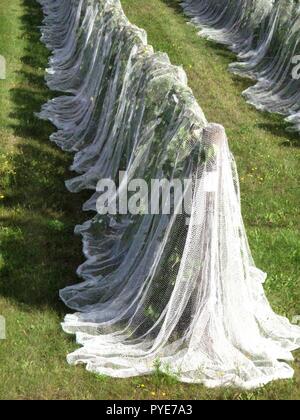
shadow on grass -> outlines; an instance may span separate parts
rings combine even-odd
[[[257,124],[258,127],[266,131],[270,132],[274,135],[282,138],[281,146],[288,147],[293,147],[297,148],[300,147],[300,135],[296,132],[287,131],[291,125],[283,120],[283,117],[275,114],[268,114],[270,121],[263,123]]]
[[[14,109],[10,116],[14,133],[20,139],[17,150],[11,159],[14,172],[7,186],[3,212],[0,219],[1,231],[0,286],[0,294],[23,304],[40,306],[49,305],[62,312],[64,306],[59,303],[58,290],[76,281],[75,269],[83,261],[81,239],[73,234],[75,225],[87,219],[89,215],[81,213],[82,204],[90,194],[86,192],[74,195],[65,190],[64,180],[73,176],[67,169],[72,160],[72,156],[61,151],[49,141],[49,136],[54,129],[51,124],[37,119],[34,115],[53,94],[46,87],[43,74],[48,61],[48,52],[40,40],[40,32],[38,28],[42,20],[42,12],[36,0],[22,0],[26,12],[22,17],[22,39],[26,39],[27,44],[25,56],[21,58],[22,68],[17,74],[19,82],[10,92]]]

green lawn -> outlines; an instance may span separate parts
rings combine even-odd
[[[80,210],[89,193],[72,195],[65,189],[64,180],[71,176],[67,169],[73,158],[50,143],[48,138],[53,129],[50,125],[36,119],[33,115],[51,95],[43,81],[44,69],[47,63],[47,52],[40,42],[38,29],[42,16],[36,0],[0,0],[0,53],[7,58],[7,80],[0,82],[0,312],[7,320],[7,340],[0,342],[0,399],[149,399],[153,398],[220,399],[300,399],[300,353],[295,363],[296,375],[294,380],[273,383],[262,389],[247,393],[232,389],[208,390],[201,386],[180,384],[158,372],[152,377],[119,380],[96,376],[85,371],[84,367],[68,367],[65,355],[76,348],[75,340],[62,332],[59,324],[66,310],[58,299],[58,289],[76,281],[75,269],[83,261],[80,238],[73,236],[73,227],[89,217]],[[197,36],[197,32],[191,25],[187,25],[176,0],[123,0],[125,10],[132,22],[146,29],[149,35],[149,41],[156,49],[167,52],[173,63],[182,65],[187,72],[190,84],[208,119],[224,125],[237,161],[241,179],[243,211],[252,250],[258,266],[269,273],[266,290],[274,308],[280,313],[290,317],[300,313],[300,243],[299,239],[300,177],[300,136],[288,134],[280,117],[260,113],[246,104],[240,94],[248,82],[231,75],[226,68],[235,57],[224,48]]]

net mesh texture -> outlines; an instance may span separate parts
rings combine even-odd
[[[77,270],[82,282],[61,290],[60,297],[75,313],[67,315],[61,327],[68,333],[75,334],[80,347],[67,357],[70,364],[84,363],[89,371],[121,378],[149,374],[159,366],[162,371],[174,375],[183,382],[202,383],[209,387],[236,386],[246,389],[262,386],[272,380],[293,377],[293,370],[287,362],[293,360],[292,351],[300,347],[300,328],[274,313],[262,288],[267,275],[256,268],[250,252],[241,214],[239,184],[235,161],[229,149],[224,127],[208,122],[187,84],[184,69],[172,65],[166,54],[154,51],[147,43],[146,33],[129,22],[123,11],[119,0],[39,0],[45,15],[42,30],[42,40],[52,52],[46,78],[49,88],[63,93],[43,106],[40,118],[51,120],[58,129],[50,138],[64,150],[75,153],[72,168],[78,175],[65,183],[70,191],[91,190],[91,197],[82,208],[96,212],[94,217],[74,230],[82,236],[85,261]],[[172,188],[169,201],[159,189],[160,204],[157,212],[144,212],[148,196],[128,191],[128,199],[141,203],[140,210],[134,214],[100,214],[98,181],[105,178],[117,183],[114,200],[118,201],[130,182],[141,178],[148,184],[154,179],[184,184],[188,178],[191,186],[178,199]],[[189,216],[179,211],[187,194],[190,198]],[[127,176],[119,181],[120,170]],[[171,208],[166,214],[161,210],[166,207]]]
[[[243,94],[247,101],[258,109],[283,115],[289,124],[288,130],[300,132],[300,0],[183,0],[181,4],[186,14],[200,30],[200,35],[226,45],[237,54],[238,62],[230,64],[230,71],[240,76],[256,80],[255,84],[244,91]]]

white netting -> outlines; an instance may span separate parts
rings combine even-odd
[[[286,121],[293,123],[288,130],[300,131],[300,67],[297,71],[297,63],[300,63],[300,5],[299,0],[185,0],[181,3],[186,14],[192,18],[192,22],[201,27],[200,34],[221,43],[228,45],[238,56],[239,61],[230,65],[230,70],[236,74],[257,80],[256,84],[247,89],[244,93],[247,102],[262,110],[281,114],[287,116]]]
[[[84,281],[61,291],[61,298],[76,314],[66,316],[63,327],[66,332],[75,334],[82,347],[67,357],[70,363],[86,363],[88,370],[117,377],[126,377],[151,373],[159,361],[162,370],[176,375],[182,381],[203,383],[209,386],[234,385],[246,388],[259,386],[274,379],[292,377],[293,371],[285,361],[293,360],[291,351],[300,347],[300,328],[274,313],[265,296],[262,284],[266,275],[256,268],[250,254],[241,214],[239,186],[235,163],[229,150],[223,126],[208,124],[188,86],[183,69],[171,65],[166,54],[156,53],[147,44],[145,32],[130,24],[123,12],[119,0],[40,0],[46,16],[42,30],[44,42],[53,52],[46,81],[52,89],[64,91],[66,95],[53,99],[44,106],[40,116],[51,120],[59,129],[51,138],[65,150],[76,152],[73,167],[79,175],[66,183],[70,190],[91,189],[94,193],[83,209],[94,210],[100,193],[96,191],[97,182],[104,177],[117,181],[119,170],[126,171],[128,181],[139,178],[149,182],[154,179],[182,180],[192,179],[190,223],[184,215],[176,212],[182,201],[172,200],[170,214],[98,215],[75,229],[82,236],[86,261],[77,271]],[[122,182],[118,186],[117,197],[121,196],[124,186]]]

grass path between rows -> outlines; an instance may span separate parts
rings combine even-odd
[[[41,22],[42,14],[36,0],[0,0],[0,52],[7,60],[7,79],[0,82],[0,312],[7,320],[7,340],[0,342],[0,399],[179,399],[300,399],[299,353],[295,363],[296,373],[295,379],[273,383],[262,389],[246,392],[231,389],[209,390],[201,386],[182,384],[157,372],[152,377],[118,380],[96,376],[85,371],[84,367],[69,367],[65,359],[66,354],[76,348],[74,339],[62,333],[59,324],[67,310],[58,301],[58,289],[76,281],[75,269],[83,261],[80,239],[73,235],[74,226],[88,218],[81,210],[81,205],[87,197],[87,193],[72,195],[65,189],[64,180],[72,175],[67,171],[72,158],[47,141],[53,127],[36,119],[33,115],[51,95],[44,83],[44,69],[47,63],[47,52],[39,40],[38,26]],[[275,310],[290,317],[300,313],[300,267],[299,216],[300,200],[299,187],[300,139],[285,132],[281,118],[258,112],[246,104],[240,94],[248,82],[228,74],[227,66],[235,57],[224,48],[198,37],[194,28],[186,23],[176,0],[122,0],[125,10],[132,22],[148,30],[149,40],[155,49],[167,52],[174,64],[182,65],[187,72],[190,85],[209,120],[223,124],[226,128],[232,149],[237,160],[241,180],[243,211],[251,246],[257,265],[269,273],[265,289]]]

